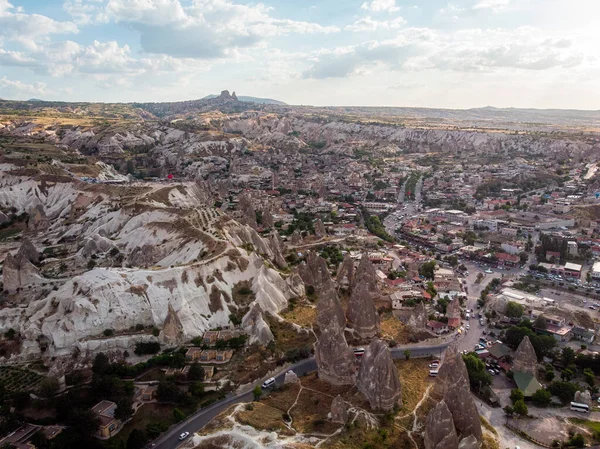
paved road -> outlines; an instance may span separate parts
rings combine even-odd
[[[186,431],[192,434],[200,430],[205,426],[216,416],[231,405],[243,402],[248,402],[253,400],[253,395],[252,390],[248,392],[232,396],[215,403],[210,406],[200,410],[162,436],[155,440],[153,448],[158,449],[170,449],[177,448],[181,442],[178,435]],[[394,359],[400,359],[405,357],[405,351],[409,349],[412,358],[427,357],[429,356],[440,357],[449,343],[429,346],[408,346],[398,347],[391,349],[391,354]],[[285,372],[291,369],[299,376],[303,376],[312,372],[316,371],[316,363],[313,357],[299,362],[288,368],[284,369],[275,376],[277,385],[283,384]],[[264,379],[257,383],[261,383]]]

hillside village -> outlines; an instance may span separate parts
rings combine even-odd
[[[91,448],[194,447],[413,447],[431,449],[521,447],[578,447],[600,444],[598,381],[600,358],[597,338],[600,308],[600,210],[599,137],[562,124],[563,133],[539,132],[517,122],[508,129],[499,121],[479,130],[458,122],[413,126],[402,111],[383,117],[373,110],[347,111],[244,102],[225,90],[219,97],[175,104],[60,104],[0,102],[0,235],[2,282],[0,297],[0,393],[2,397],[0,447],[68,448],[77,443]]]

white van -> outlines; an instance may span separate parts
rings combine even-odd
[[[262,388],[264,389],[268,388],[273,385],[275,384],[275,379],[276,378],[272,377],[268,379],[262,384]]]
[[[432,377],[436,377],[438,374],[438,369],[436,368],[429,370],[429,376]]]

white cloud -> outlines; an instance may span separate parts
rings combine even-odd
[[[323,50],[312,57],[313,65],[303,73],[303,77],[321,79],[335,77],[345,77],[359,74],[374,64],[380,65],[392,70],[402,69],[416,71],[431,69],[465,72],[486,72],[505,69],[542,70],[574,67],[583,63],[584,55],[575,48],[568,39],[550,39],[537,29],[524,27],[513,30],[496,29],[488,30],[475,29],[458,31],[452,34],[444,34],[428,29],[407,28],[399,31],[396,38],[383,41],[369,41],[358,45],[331,50]]]
[[[193,0],[184,6],[180,0],[110,0],[100,9],[89,0],[69,0],[64,8],[68,11],[73,11],[80,20],[112,21],[126,25],[139,33],[141,46],[145,52],[172,56],[204,59],[219,58],[234,55],[240,50],[264,45],[268,38],[293,34],[333,33],[340,31],[338,27],[320,25],[315,23],[275,18],[270,15],[272,9],[262,4],[237,4],[227,0]],[[93,19],[89,14],[92,10],[97,13]]]
[[[38,82],[31,84],[27,84],[22,82],[18,80],[10,80],[5,76],[0,79],[0,91],[5,92],[11,94],[22,94],[22,93],[38,95],[42,95],[47,93],[47,85],[42,82]]]
[[[476,4],[474,4],[473,9],[490,9],[494,11],[497,11],[504,8],[509,5],[511,0],[478,0]]]
[[[395,12],[401,9],[395,5],[395,0],[370,0],[372,1],[365,2],[361,5],[361,9],[370,11],[375,12]]]
[[[77,26],[72,22],[60,22],[39,14],[27,14],[23,13],[21,8],[16,8],[6,0],[0,0],[0,36],[12,41],[18,42],[31,49],[35,48],[39,42],[45,40],[49,35],[56,34],[70,34],[79,32]]]
[[[369,15],[356,21],[352,24],[345,26],[344,30],[348,31],[359,32],[369,31],[384,30],[397,29],[408,22],[402,17],[398,17],[394,19],[385,21],[379,21],[372,19]]]

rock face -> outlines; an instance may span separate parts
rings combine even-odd
[[[25,258],[30,262],[36,265],[40,263],[39,254],[30,240],[26,238],[22,243],[17,254],[17,256],[21,255]]]
[[[513,360],[513,371],[526,373],[535,376],[536,372],[537,358],[535,351],[530,341],[528,336],[525,336],[519,345],[515,353]]]
[[[181,321],[173,308],[169,302],[167,315],[164,321],[161,335],[163,340],[170,343],[175,343],[181,340],[183,333],[183,327]]]
[[[388,411],[394,408],[395,404],[401,405],[401,400],[402,391],[397,369],[393,362],[389,349],[385,343],[378,339],[374,339],[368,346],[362,359],[357,381],[357,387],[367,398],[371,406],[374,410],[381,410]]]
[[[274,219],[270,209],[269,207],[262,209],[262,226],[265,228],[273,228],[274,224]]]
[[[345,328],[346,322],[344,312],[335,289],[330,287],[319,295],[317,306],[317,317],[316,322],[319,328],[322,329],[327,327],[331,321],[336,321],[339,327]]]
[[[416,305],[412,314],[409,319],[407,324],[415,329],[425,329],[428,319],[427,310],[425,305],[422,301]]]
[[[589,406],[593,405],[592,404],[592,400],[590,392],[586,390],[582,392],[581,391],[577,391],[574,396],[574,402],[586,404]]]
[[[48,229],[50,227],[50,223],[42,205],[39,204],[32,208],[31,208],[29,212],[28,229],[32,231],[40,231]]]
[[[4,261],[3,270],[3,281],[4,289],[10,293],[15,293],[20,288],[30,285],[40,283],[44,281],[43,277],[39,274],[39,270],[28,260],[27,254],[23,253],[20,250],[14,258],[11,254],[7,255]]]
[[[478,442],[482,442],[482,435],[481,424],[478,412],[475,403],[471,394],[467,369],[460,353],[455,345],[451,345],[446,351],[443,362],[439,370],[437,380],[435,386],[435,393],[441,396],[451,412],[456,430],[460,438],[465,438],[472,435]]]
[[[305,262],[298,266],[298,273],[306,285],[314,287],[316,295],[320,295],[322,291],[333,288],[333,283],[326,261],[322,257],[318,256],[315,252],[311,251],[308,254]]]
[[[324,238],[326,235],[326,230],[324,225],[321,219],[317,219],[314,225],[315,233],[315,234],[317,238]]]
[[[336,423],[345,424],[348,420],[348,404],[342,399],[339,394],[333,401],[331,405],[331,409],[330,416],[332,421]]]
[[[361,284],[365,284],[372,297],[376,297],[380,295],[380,292],[376,274],[375,269],[368,256],[368,253],[364,252],[362,255],[354,277],[353,284],[353,288]]]
[[[371,291],[367,282],[361,282],[354,287],[348,302],[346,316],[351,326],[361,338],[373,338],[379,331],[379,316],[374,304]]]
[[[297,383],[299,382],[299,379],[296,373],[291,370],[290,370],[286,372],[284,378],[284,384],[288,384]]]
[[[332,319],[326,326],[322,328],[315,347],[315,358],[317,366],[319,378],[320,378],[334,385],[354,384],[356,379],[355,360],[354,353],[347,343],[344,334],[344,328],[340,326],[337,320]]]
[[[481,447],[481,443],[472,435],[469,436],[465,438],[464,438],[459,442],[458,449],[478,449]]]
[[[443,399],[430,411],[427,417],[425,426],[424,439],[425,449],[456,449],[459,443],[457,433],[454,424],[452,414]]]
[[[10,220],[7,215],[0,211],[0,225],[6,223],[8,223]]]
[[[349,253],[347,253],[344,258],[338,269],[336,276],[336,280],[339,287],[352,285],[353,278],[354,274],[354,262]]]
[[[257,302],[243,318],[241,325],[243,330],[249,335],[248,343],[252,344],[256,343],[264,346],[274,339],[274,337],[270,329],[263,316],[263,311],[261,307]]]
[[[456,297],[455,299],[449,302],[447,308],[446,312],[446,316],[449,318],[461,318],[461,314],[460,303],[459,301]]]
[[[291,238],[291,244],[295,246],[301,245],[303,241],[303,239],[301,234],[297,229],[292,233]]]
[[[281,245],[278,234],[274,230],[269,237],[269,245],[272,251],[273,255],[273,259],[275,263],[279,268],[283,268],[287,266],[287,264],[283,256]]]
[[[253,206],[250,196],[246,192],[245,194],[240,195],[238,205],[237,207],[241,215],[240,220],[241,223],[246,224],[250,226],[255,230],[258,226],[256,220],[256,212]]]

